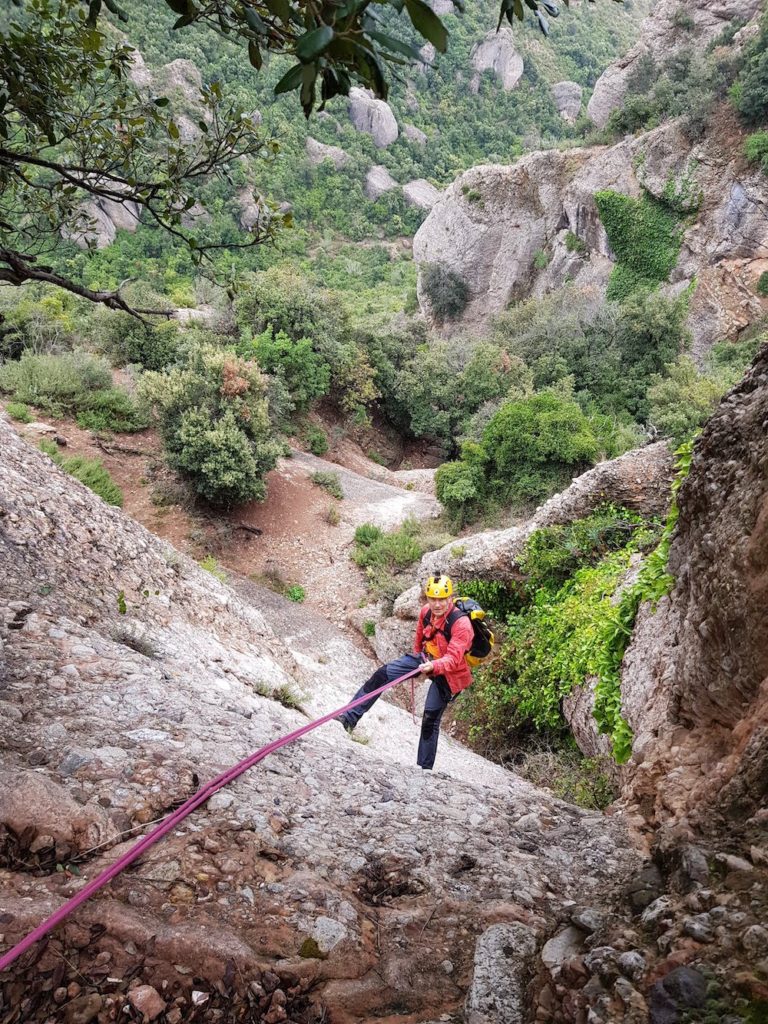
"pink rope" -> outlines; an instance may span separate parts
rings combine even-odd
[[[15,960],[57,926],[79,906],[136,860],[148,849],[215,793],[272,753],[296,740],[325,723],[379,695],[420,671],[419,667],[353,701],[264,746],[205,785],[149,833],[137,842],[113,864],[90,882],[0,958],[0,971],[7,969]]]

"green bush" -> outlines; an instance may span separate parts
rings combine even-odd
[[[550,254],[545,250],[538,250],[534,255],[533,262],[534,268],[538,270],[546,269],[550,261]]]
[[[44,439],[39,446],[61,469],[73,476],[99,496],[107,503],[119,507],[123,506],[123,494],[99,459],[92,459],[82,456],[63,457],[55,443]]]
[[[305,589],[300,585],[296,584],[288,587],[285,592],[286,598],[296,603],[304,602],[306,595]]]
[[[744,151],[747,158],[750,162],[758,162],[764,171],[768,172],[768,131],[762,130],[748,136],[744,145]]]
[[[376,542],[383,536],[383,532],[377,525],[365,523],[355,529],[354,542],[357,546],[364,547],[369,547]]]
[[[123,431],[128,432],[143,429],[147,424],[146,417],[126,392],[112,386],[111,374],[106,361],[81,351],[57,355],[37,355],[25,351],[17,362],[8,362],[0,367],[0,392],[11,393],[18,402],[33,404],[55,416],[76,413],[79,425],[89,429]]]
[[[678,445],[692,437],[711,415],[730,383],[725,375],[715,376],[700,373],[690,356],[683,355],[675,363],[667,365],[667,377],[653,376],[648,393],[651,424],[664,436],[669,437]]]
[[[0,392],[12,394],[16,401],[30,404],[56,415],[78,410],[92,393],[111,388],[112,382],[109,366],[104,360],[82,351],[52,355],[39,355],[26,351],[17,362],[7,362],[0,367]]]
[[[760,276],[757,283],[756,290],[758,294],[764,297],[768,297],[768,271],[763,271]]]
[[[565,238],[565,245],[568,252],[576,252],[582,255],[586,254],[589,250],[585,242],[577,235],[571,231],[567,231]]]
[[[329,447],[328,438],[325,432],[321,428],[311,425],[307,429],[305,435],[307,444],[311,453],[317,456],[321,456],[327,453]]]
[[[178,322],[171,320],[155,324],[143,323],[126,314],[105,310],[93,312],[85,327],[88,336],[94,338],[96,347],[117,367],[135,363],[149,370],[161,370],[175,361],[181,341]],[[161,300],[156,307],[161,308],[163,304]]]
[[[316,399],[326,394],[330,386],[330,367],[314,349],[312,341],[306,337],[293,339],[283,331],[274,332],[270,325],[265,331],[249,340],[244,340],[238,347],[238,352],[246,358],[254,358],[262,369],[271,374],[277,374],[284,380],[292,401],[297,409],[303,411]]]
[[[187,476],[197,492],[212,503],[227,506],[254,499],[262,500],[266,493],[264,476],[275,465],[279,452],[269,421],[265,381],[256,364],[238,359],[234,354],[208,345],[198,345],[187,350],[184,364],[175,366],[164,373],[148,372],[141,378],[140,391],[158,418],[169,466]]]
[[[202,569],[215,577],[221,582],[227,582],[227,575],[226,571],[219,563],[215,556],[209,554],[200,560],[199,564]]]
[[[440,321],[452,319],[460,315],[466,307],[470,299],[470,294],[468,286],[464,279],[454,271],[439,264],[425,264],[421,270],[421,284],[432,311],[436,318]]]
[[[311,481],[317,486],[321,487],[334,497],[340,500],[344,498],[344,493],[338,473],[331,471],[315,471],[311,477]]]
[[[746,64],[738,79],[738,88],[732,95],[737,109],[746,122],[752,124],[764,123],[768,114],[768,18],[764,15],[762,19],[759,33],[749,44],[745,54]]]
[[[606,297],[611,301],[626,298],[631,292],[643,287],[651,288],[666,280],[677,261],[682,237],[676,218],[665,205],[647,194],[638,200],[612,191],[596,192],[594,198],[611,247],[617,259],[617,266],[611,276]]]
[[[11,418],[19,422],[25,423],[29,423],[33,422],[34,418],[30,412],[28,406],[22,403],[14,402],[7,402],[5,410]]]

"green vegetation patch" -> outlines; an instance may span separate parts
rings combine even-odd
[[[607,292],[607,299],[620,301],[638,289],[645,288],[652,289],[668,278],[677,261],[683,236],[676,217],[665,204],[646,194],[639,200],[610,190],[595,192],[595,201],[611,247],[616,257],[617,265],[612,273]]]
[[[44,439],[40,444],[40,448],[63,470],[73,476],[99,496],[107,503],[119,507],[123,506],[123,495],[121,490],[111,477],[108,471],[99,460],[81,456],[63,457],[55,443]]]

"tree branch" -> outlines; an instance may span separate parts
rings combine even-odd
[[[7,266],[0,265],[0,281],[18,286],[30,281],[37,281],[55,285],[92,302],[102,304],[111,309],[123,311],[145,324],[151,323],[143,318],[149,316],[162,316],[168,318],[173,316],[174,311],[138,308],[132,307],[119,293],[128,281],[124,281],[117,289],[110,291],[95,291],[85,287],[53,271],[50,267],[34,265],[35,258],[18,253],[4,248],[0,248],[0,263]]]

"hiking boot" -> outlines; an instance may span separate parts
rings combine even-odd
[[[344,729],[347,733],[351,735],[353,733],[355,726],[343,715],[339,715],[335,720],[341,723]]]

